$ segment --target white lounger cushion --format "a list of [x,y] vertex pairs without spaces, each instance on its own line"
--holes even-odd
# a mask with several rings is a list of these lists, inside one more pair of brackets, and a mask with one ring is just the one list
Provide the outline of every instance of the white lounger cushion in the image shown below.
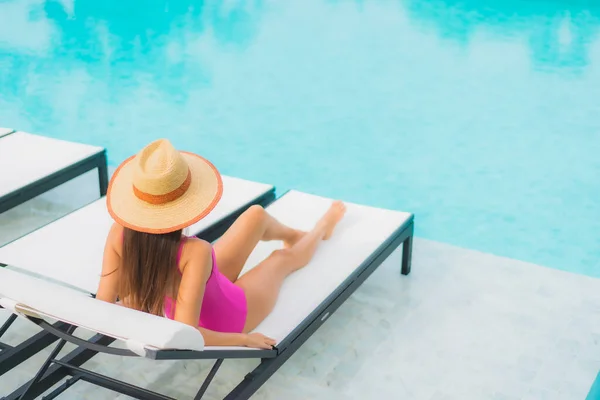
[[[279,343],[294,329],[347,278],[365,261],[372,255],[379,246],[412,217],[411,213],[400,212],[347,203],[347,213],[336,229],[331,239],[322,243],[310,263],[305,267],[289,276],[284,282],[274,310],[255,330],[274,339]],[[310,230],[331,204],[333,200],[296,191],[290,191],[268,207],[269,213],[285,224],[298,229]],[[261,242],[254,250],[242,271],[242,275],[246,273],[273,251],[283,246],[281,242]]]
[[124,341],[130,349],[140,355],[144,355],[143,348],[203,350],[204,345],[203,337],[197,329],[188,325],[164,318],[126,308],[119,305],[106,303],[74,290],[43,281],[34,277],[4,268],[0,268],[0,304],[10,309],[16,309],[27,314],[32,311],[38,315],[73,323],[82,328],[107,335]]
[[[105,241],[113,221],[107,211],[105,197],[90,204],[1,248],[0,249],[0,263],[16,267],[72,286],[90,293],[96,292],[100,278]],[[260,197],[274,188],[270,185],[231,177],[223,176],[223,195],[221,200],[212,212],[206,217],[186,230],[188,234],[194,235],[235,212],[245,205]]]
[[23,132],[16,132],[1,138],[0,145],[0,171],[10,171],[10,173],[0,173],[0,197],[13,192],[24,186],[42,179],[71,165],[103,151],[101,147],[71,142]]

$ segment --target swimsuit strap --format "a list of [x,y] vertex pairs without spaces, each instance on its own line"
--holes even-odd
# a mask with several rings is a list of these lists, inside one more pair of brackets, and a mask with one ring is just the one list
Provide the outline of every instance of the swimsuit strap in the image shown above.
[[[190,238],[186,236],[182,236],[182,239],[180,243],[177,255],[177,259],[176,266],[177,270],[181,275],[181,271],[179,268],[180,259],[182,252],[183,247],[185,243],[185,242]],[[211,244],[212,267],[211,270],[211,274],[212,276],[212,272],[216,267],[216,258],[214,248]]]

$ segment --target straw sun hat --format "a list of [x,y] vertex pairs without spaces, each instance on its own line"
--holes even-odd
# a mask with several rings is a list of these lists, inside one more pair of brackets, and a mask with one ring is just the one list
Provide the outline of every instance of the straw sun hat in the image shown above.
[[123,226],[137,231],[156,234],[172,232],[189,226],[206,216],[216,206],[222,195],[222,179],[216,168],[207,160],[193,153],[177,151],[167,139],[160,139],[149,144],[136,155],[125,160],[114,173],[109,184],[107,195],[107,203],[108,211],[115,221]]

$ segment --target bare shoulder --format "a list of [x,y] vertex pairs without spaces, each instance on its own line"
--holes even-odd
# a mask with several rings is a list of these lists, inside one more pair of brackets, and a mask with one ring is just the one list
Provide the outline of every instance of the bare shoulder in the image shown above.
[[124,230],[124,228],[119,224],[115,222],[114,222],[111,227],[109,233],[109,239],[112,240],[121,240]]
[[193,237],[186,240],[181,256],[180,268],[182,273],[187,269],[191,268],[194,272],[210,274],[212,267],[212,248],[211,244],[203,240]]

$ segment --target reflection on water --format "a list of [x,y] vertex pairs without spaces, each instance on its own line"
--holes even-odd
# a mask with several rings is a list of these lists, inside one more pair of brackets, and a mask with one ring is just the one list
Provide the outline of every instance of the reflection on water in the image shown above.
[[[101,1],[89,0],[11,0],[0,3],[0,103],[3,107],[4,124],[69,138],[75,126],[86,127],[86,139],[105,146],[111,146],[99,124],[140,129],[138,118],[146,118],[133,113],[133,109],[157,111],[167,103],[171,106],[189,101],[190,89],[206,86],[211,80],[211,60],[204,56],[218,48],[224,51],[243,51],[257,33],[263,6],[262,0],[245,1],[159,0],[129,1],[105,0]],[[129,105],[132,114],[115,111],[121,107]],[[170,121],[157,129],[167,129],[174,121]]]
[[477,35],[491,34],[499,38],[524,38],[528,43],[534,65],[541,68],[554,68],[579,70],[589,63],[590,46],[597,40],[600,29],[600,3],[595,1],[581,0],[550,0],[540,1],[518,0],[402,0],[410,14],[417,21],[434,27],[441,37],[453,40],[466,45]]
[[156,0],[123,2],[114,0],[96,1],[11,0],[0,4],[0,49],[6,57],[22,54],[52,56],[62,63],[69,61],[81,63],[135,61],[140,69],[147,70],[149,66],[165,56],[160,53],[174,41],[192,40],[207,32],[221,45],[242,49],[250,42],[257,31],[262,7],[262,0],[246,2],[209,2],[198,0],[180,0],[176,1]]
[[[94,45],[98,38],[97,25],[104,26],[110,37],[118,42],[120,54],[115,56],[126,59],[134,54],[144,54],[162,46],[168,37],[183,33],[199,34],[209,29],[220,44],[231,44],[242,47],[250,41],[256,32],[258,19],[262,8],[262,0],[228,2],[189,0],[166,1],[162,0],[147,0],[143,2],[106,0],[104,1],[77,1],[70,7],[65,7],[64,3],[50,1],[44,4],[44,9],[49,19],[60,26],[64,36],[69,38],[68,48],[80,51],[90,50],[89,54],[77,54],[78,57],[101,57]],[[91,44],[91,48],[86,49],[86,45]]]
[[42,11],[44,0],[27,0],[23,1],[16,1],[0,2],[0,53],[2,56],[1,60],[6,63],[7,51],[16,51],[22,53],[43,55],[53,48],[52,42],[57,35],[57,28],[47,17]]
[[597,31],[599,6],[576,1],[412,0],[397,1],[317,0],[281,2],[231,0],[227,1],[157,0],[0,0],[0,125],[106,146],[112,163],[117,163],[158,136],[170,137],[177,147],[199,152],[211,159],[224,173],[352,201],[416,212],[420,236],[551,266],[600,276],[598,261],[600,218],[598,177],[600,173],[600,109],[597,100],[600,83],[600,38]]

